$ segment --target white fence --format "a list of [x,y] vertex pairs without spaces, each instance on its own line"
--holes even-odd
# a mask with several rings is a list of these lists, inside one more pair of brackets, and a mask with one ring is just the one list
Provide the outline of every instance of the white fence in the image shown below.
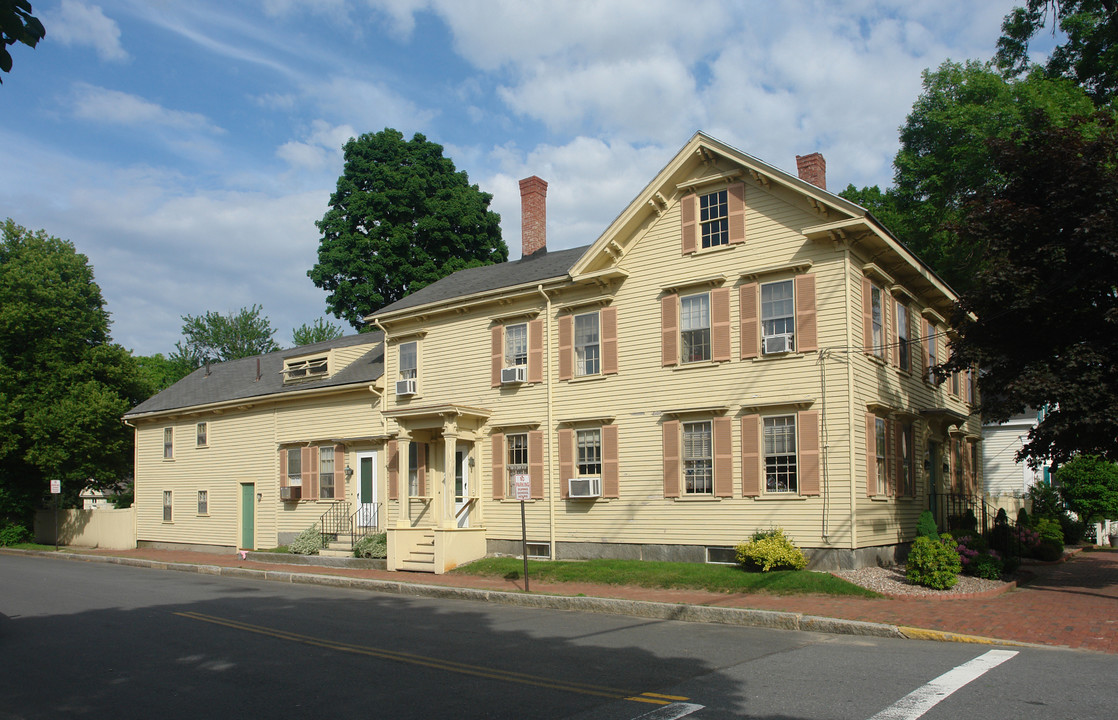
[[[128,509],[58,510],[58,521],[57,543],[61,545],[84,547],[96,547],[108,549],[131,549],[136,547],[135,508]],[[55,522],[55,510],[41,510],[36,513],[34,527],[35,541],[41,544],[56,544]]]

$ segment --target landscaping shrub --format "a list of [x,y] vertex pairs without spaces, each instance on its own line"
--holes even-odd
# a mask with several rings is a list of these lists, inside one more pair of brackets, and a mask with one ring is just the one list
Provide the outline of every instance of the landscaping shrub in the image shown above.
[[31,533],[23,524],[13,523],[0,527],[0,547],[14,545],[22,543],[31,541]]
[[1021,563],[1021,558],[1018,556],[1013,555],[1003,558],[1003,576],[1010,576],[1017,572]]
[[918,537],[914,541],[907,560],[906,577],[910,582],[935,589],[949,589],[957,583],[961,565],[960,558],[954,547],[954,538],[949,534],[944,533],[938,541],[925,537]]
[[997,551],[1004,557],[1015,554],[1019,552],[1019,545],[1015,537],[1015,531],[1007,524],[995,524],[988,536],[988,544],[990,548]]
[[366,536],[359,540],[354,547],[354,555],[358,558],[369,558],[382,559],[387,557],[387,533],[375,533]]
[[977,555],[964,567],[964,572],[969,575],[985,579],[996,580],[1000,579],[1004,569],[1004,563],[1000,557],[996,555],[995,551],[991,551],[990,553]]
[[318,529],[316,523],[300,533],[288,546],[289,552],[293,554],[308,555],[317,555],[324,547],[321,534]]
[[1021,507],[1018,511],[1017,516],[1017,522],[1016,520],[1018,526],[1028,526],[1030,523],[1030,519],[1029,514],[1025,508]]
[[930,510],[925,510],[920,514],[917,525],[916,531],[917,537],[927,537],[934,540],[938,539],[939,535],[937,526],[933,515]]
[[773,570],[799,570],[805,568],[807,563],[805,556],[784,534],[782,529],[777,528],[756,533],[751,541],[738,544],[735,548],[737,560],[748,568],[760,568],[764,573]]
[[1045,561],[1053,561],[1058,560],[1062,557],[1064,545],[1064,532],[1059,522],[1048,518],[1039,518],[1036,523],[1036,530],[1039,541],[1033,552],[1033,557]]

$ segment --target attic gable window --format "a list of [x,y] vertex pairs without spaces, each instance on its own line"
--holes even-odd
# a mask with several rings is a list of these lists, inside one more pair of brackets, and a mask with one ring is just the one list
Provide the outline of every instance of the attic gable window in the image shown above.
[[326,376],[328,372],[328,357],[319,357],[317,358],[295,360],[286,362],[283,372],[284,376],[284,382],[297,382]]
[[727,190],[722,190],[700,196],[699,200],[700,208],[701,245],[703,249],[729,244]]

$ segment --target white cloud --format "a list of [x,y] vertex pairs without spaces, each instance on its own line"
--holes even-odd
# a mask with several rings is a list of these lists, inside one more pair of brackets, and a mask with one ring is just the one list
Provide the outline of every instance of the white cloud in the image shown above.
[[115,21],[105,16],[101,8],[95,5],[88,5],[77,0],[63,0],[55,13],[48,13],[44,23],[48,29],[47,41],[56,41],[68,46],[87,46],[93,48],[102,61],[126,61],[129,56],[120,43],[121,30]]
[[97,122],[139,127],[158,127],[218,134],[224,131],[211,123],[205,116],[195,113],[169,109],[134,95],[78,82],[74,87],[72,110],[76,117]]
[[295,168],[317,171],[332,165],[340,165],[343,157],[342,149],[346,142],[359,134],[349,125],[333,126],[322,120],[315,120],[304,141],[289,141],[277,149],[277,155]]

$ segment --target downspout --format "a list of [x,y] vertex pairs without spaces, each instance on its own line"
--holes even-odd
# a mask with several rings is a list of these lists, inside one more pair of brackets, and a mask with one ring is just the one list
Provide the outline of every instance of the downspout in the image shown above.
[[[551,434],[553,426],[553,384],[551,380],[551,345],[552,337],[551,326],[552,304],[550,297],[539,284],[536,291],[545,299],[545,306],[544,379],[547,390],[547,429],[545,435],[545,448],[551,448]],[[555,510],[551,452],[544,452],[548,460],[545,468],[548,505],[548,535],[551,558],[556,559],[555,520]]]
[[[388,349],[389,339],[389,335],[386,329],[377,318],[373,318],[372,324],[381,331],[383,336],[382,341],[384,349],[383,355],[384,359],[383,365],[384,369],[385,387],[385,391],[380,397],[380,410],[382,430],[382,435],[387,435],[387,420],[384,414],[389,393],[388,366],[389,354]],[[385,470],[384,474],[386,486],[385,500],[384,504],[385,508],[385,523],[389,523],[389,504],[387,482],[387,449],[385,449],[383,461]],[[403,513],[402,503],[398,510],[398,515]],[[382,474],[378,466],[377,473],[379,478]],[[407,477],[403,480],[407,483]],[[379,496],[379,488],[377,492]],[[399,477],[397,481],[399,484]]]
[[[857,429],[854,405],[855,401],[854,384],[854,361],[857,355],[848,351],[847,358],[848,425],[850,429],[848,450],[849,456],[850,529],[850,547],[853,553],[857,548],[857,511],[856,470],[857,464],[855,448],[855,437]],[[849,271],[851,265],[850,246],[844,243],[844,284],[846,340],[846,348],[853,348],[851,303]]]
[[132,507],[133,511],[132,515],[133,533],[134,542],[138,545],[138,514],[136,510],[136,489],[138,477],[137,469],[138,455],[138,428],[127,420],[121,419],[124,425],[133,429],[133,500]]

